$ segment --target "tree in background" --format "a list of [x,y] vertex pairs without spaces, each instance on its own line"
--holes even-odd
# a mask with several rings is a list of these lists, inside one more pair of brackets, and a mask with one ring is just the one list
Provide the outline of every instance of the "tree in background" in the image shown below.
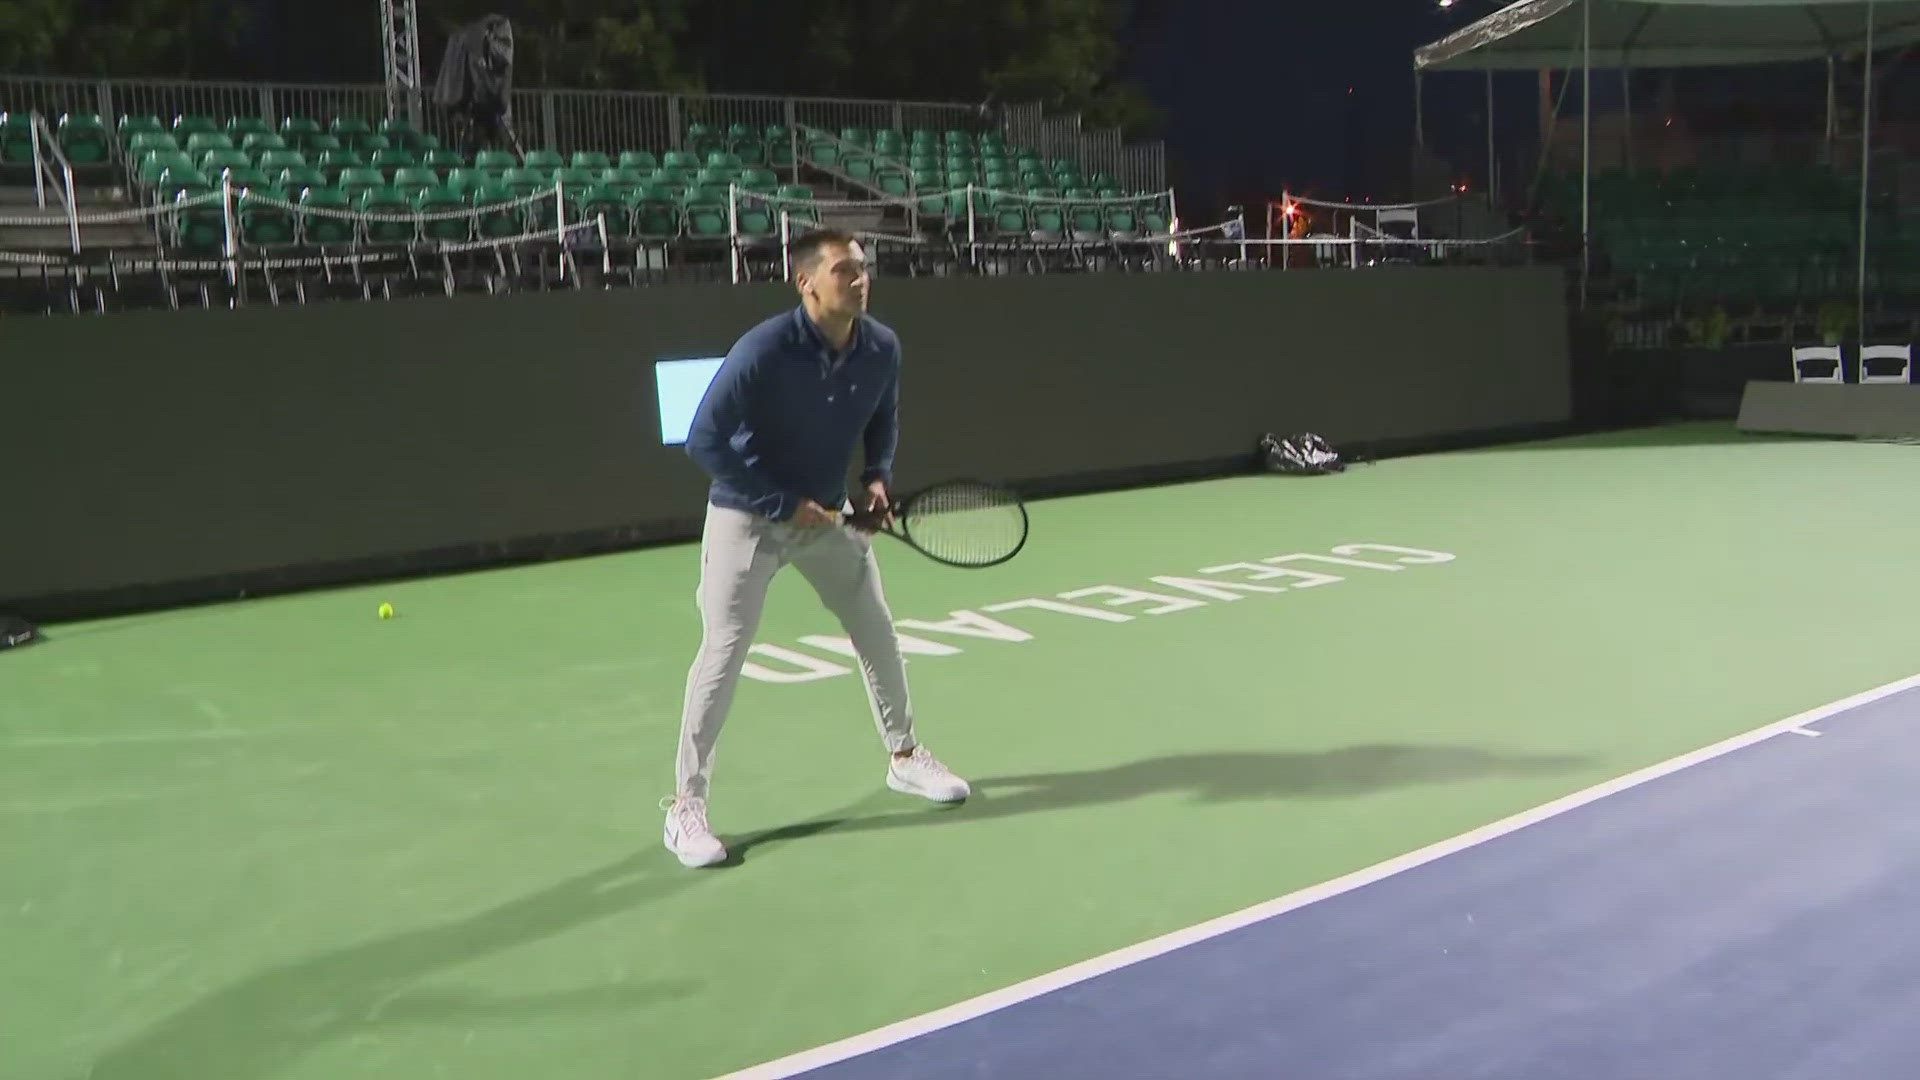
[[0,3],[0,69],[17,72],[189,77],[220,65],[239,45],[248,26],[248,5],[241,0],[5,0]]
[[[587,88],[981,102],[1037,102],[1054,112],[1079,112],[1090,125],[1120,125],[1132,136],[1147,135],[1159,120],[1142,91],[1121,77],[1119,34],[1133,5],[1126,0],[816,0],[804,5],[770,4],[763,0],[419,0],[423,77],[435,78],[450,31],[492,13],[506,16],[515,24],[517,88]],[[267,0],[0,0],[0,68],[26,72],[362,82],[380,77],[377,6],[371,3],[288,4]]]
[[677,59],[688,25],[687,12],[695,0],[420,0],[423,59],[430,78],[439,61],[439,52],[429,41],[443,43],[454,28],[495,13],[514,22],[516,86],[535,87],[685,91],[698,89]]

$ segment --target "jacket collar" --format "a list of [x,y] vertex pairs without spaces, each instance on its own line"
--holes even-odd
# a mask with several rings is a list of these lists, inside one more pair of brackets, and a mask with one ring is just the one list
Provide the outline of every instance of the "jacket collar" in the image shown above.
[[853,324],[853,332],[844,351],[836,356],[832,347],[802,304],[794,309],[793,318],[801,338],[822,358],[827,360],[851,358],[863,348],[867,336],[864,331],[865,315],[857,317]]

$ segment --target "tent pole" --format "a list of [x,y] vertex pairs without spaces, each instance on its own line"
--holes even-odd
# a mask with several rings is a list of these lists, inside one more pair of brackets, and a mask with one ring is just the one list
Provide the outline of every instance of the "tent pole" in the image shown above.
[[1634,175],[1635,170],[1633,112],[1631,89],[1631,66],[1623,63],[1621,75],[1622,81],[1625,139],[1624,147],[1625,153],[1625,165],[1629,175]]
[[1587,306],[1591,256],[1591,16],[1592,0],[1583,0],[1582,62],[1583,66],[1583,166],[1582,189],[1582,251],[1580,306],[1583,311]]
[[1865,46],[1863,55],[1864,83],[1861,125],[1861,140],[1862,144],[1859,243],[1857,331],[1860,343],[1864,348],[1867,332],[1865,318],[1866,298],[1869,189],[1873,71],[1873,56],[1875,21],[1875,1],[1869,0],[1867,7],[1867,22]]
[[1830,54],[1826,57],[1827,71],[1826,147],[1825,162],[1830,169],[1835,165],[1833,144],[1837,131],[1837,88],[1836,61],[1834,55]]
[[1488,168],[1487,194],[1490,207],[1494,206],[1497,199],[1497,178],[1494,118],[1495,105],[1492,68],[1488,68],[1485,73],[1486,89],[1486,113]]
[[1415,119],[1416,129],[1415,134],[1417,147],[1424,149],[1426,145],[1424,135],[1423,72],[1416,68],[1415,77],[1415,98],[1416,114]]

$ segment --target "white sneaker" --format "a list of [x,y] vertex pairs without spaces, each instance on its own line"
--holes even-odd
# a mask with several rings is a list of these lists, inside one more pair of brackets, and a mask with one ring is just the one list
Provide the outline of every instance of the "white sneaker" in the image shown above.
[[891,757],[886,785],[895,791],[923,797],[936,802],[947,803],[963,801],[970,795],[970,786],[938,760],[923,746],[916,746],[908,758]]
[[722,862],[727,858],[726,848],[713,833],[707,821],[705,799],[686,797],[679,798],[669,797],[660,804],[667,811],[664,829],[664,844],[684,866],[692,868],[709,866]]

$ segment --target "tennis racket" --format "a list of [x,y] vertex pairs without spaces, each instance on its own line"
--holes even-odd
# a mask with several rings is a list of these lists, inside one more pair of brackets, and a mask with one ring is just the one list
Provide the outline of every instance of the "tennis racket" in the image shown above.
[[955,480],[931,486],[892,503],[893,525],[885,526],[886,509],[842,513],[843,523],[868,532],[885,532],[939,563],[964,568],[981,568],[999,565],[1011,559],[1024,547],[1028,533],[1028,516],[1020,496],[1004,486],[976,480]]

